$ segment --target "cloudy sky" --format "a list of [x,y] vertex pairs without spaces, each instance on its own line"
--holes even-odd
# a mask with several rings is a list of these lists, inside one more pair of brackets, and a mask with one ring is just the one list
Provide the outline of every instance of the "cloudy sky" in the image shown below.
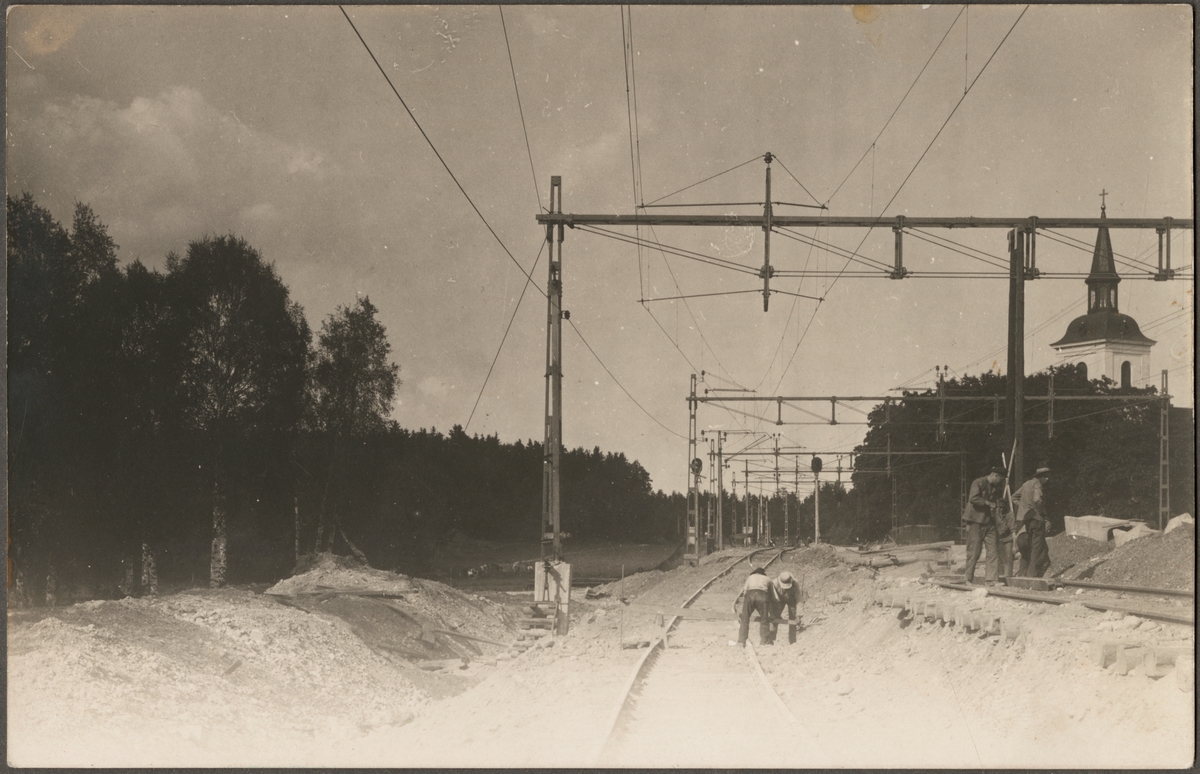
[[[561,175],[565,212],[631,213],[637,203],[721,203],[695,212],[760,214],[764,193],[764,153],[773,152],[773,200],[827,204],[832,215],[1096,217],[1103,188],[1109,217],[1192,217],[1192,10],[1185,6],[1035,6],[935,7],[635,7],[625,21],[618,6],[510,6],[374,7],[345,9],[420,126],[407,113],[340,9],[330,7],[22,7],[8,15],[6,181],[10,195],[27,191],[67,224],[76,200],[90,204],[119,245],[120,259],[162,268],[166,254],[204,235],[237,233],[272,261],[315,328],[338,306],[368,294],[385,324],[404,380],[393,416],[403,425],[542,440],[545,379],[545,259],[536,214],[548,205],[550,176]],[[775,295],[764,314],[757,278],[575,229],[564,242],[564,305],[577,329],[564,332],[564,442],[625,453],[645,464],[658,488],[686,487],[689,374],[705,371],[703,388],[737,387],[768,395],[882,394],[899,386],[932,386],[935,363],[960,374],[1005,367],[1007,284],[1003,279],[862,279],[839,253],[774,234],[770,257],[779,270],[817,269],[828,276],[775,280],[776,288],[824,300]],[[1125,279],[1120,304],[1154,340],[1152,374],[1169,368],[1178,404],[1192,403],[1192,283]],[[1028,283],[1026,363],[1031,372],[1056,362],[1050,346],[1086,307],[1082,279],[1047,279]],[[658,227],[642,237],[751,266],[762,265],[762,230]],[[861,439],[862,425],[775,425],[705,406],[700,429],[783,431],[786,445],[848,449]],[[893,236],[886,228],[799,232],[890,264]],[[905,261],[911,270],[995,271],[986,264],[908,236]],[[1039,237],[1038,266],[1047,272],[1087,272],[1095,232],[1076,231],[1084,250]],[[1157,262],[1154,231],[1113,230],[1113,249],[1134,264]],[[936,233],[1007,261],[1004,231],[970,230]],[[1190,268],[1194,247],[1191,231],[1174,232],[1173,264]],[[717,293],[683,302],[651,299]]]

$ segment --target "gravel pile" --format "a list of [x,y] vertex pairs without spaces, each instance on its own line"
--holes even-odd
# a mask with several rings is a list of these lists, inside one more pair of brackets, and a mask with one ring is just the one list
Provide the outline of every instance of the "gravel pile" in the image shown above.
[[1184,525],[1163,536],[1150,536],[1136,539],[1113,551],[1095,570],[1091,578],[1097,582],[1148,587],[1187,590],[1195,590],[1195,528],[1191,525]]
[[841,563],[836,550],[830,545],[815,545],[791,552],[787,555],[789,563],[793,563],[804,567],[821,568],[834,567]]
[[1061,577],[1070,569],[1093,558],[1112,551],[1112,547],[1108,543],[1081,536],[1068,535],[1064,533],[1047,539],[1051,564],[1044,576],[1050,578]]

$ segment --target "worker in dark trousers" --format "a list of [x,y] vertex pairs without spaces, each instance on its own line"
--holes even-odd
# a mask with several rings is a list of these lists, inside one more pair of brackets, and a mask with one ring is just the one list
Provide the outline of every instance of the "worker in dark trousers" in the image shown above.
[[[975,569],[986,540],[989,557],[995,555],[1000,560],[996,564],[997,568],[1011,567],[1010,543],[1000,539],[1001,532],[1005,531],[1011,541],[1011,530],[1005,530],[1008,505],[1003,496],[1003,483],[1006,473],[1003,468],[993,467],[987,475],[974,480],[970,487],[968,501],[961,518],[967,525],[967,550],[965,570],[965,579],[968,584],[974,583]],[[998,577],[987,577],[988,582],[998,582]]]
[[1012,495],[1014,506],[1017,510],[1018,542],[1021,558],[1018,575],[1022,577],[1041,577],[1051,564],[1046,536],[1047,526],[1047,516],[1043,490],[1044,484],[1049,480],[1050,470],[1045,464],[1037,468],[1034,477],[1025,482],[1018,491]]
[[772,581],[771,596],[769,604],[771,620],[767,644],[774,644],[780,621],[785,609],[787,613],[788,625],[788,644],[796,644],[798,618],[797,608],[801,600],[801,591],[791,572],[784,570]]
[[770,619],[769,600],[771,592],[771,581],[763,568],[756,568],[751,572],[733,605],[733,612],[738,615],[738,602],[744,598],[740,613],[740,624],[737,645],[744,646],[748,638],[750,617],[756,609],[761,616],[760,633],[760,642],[768,642],[770,635]]

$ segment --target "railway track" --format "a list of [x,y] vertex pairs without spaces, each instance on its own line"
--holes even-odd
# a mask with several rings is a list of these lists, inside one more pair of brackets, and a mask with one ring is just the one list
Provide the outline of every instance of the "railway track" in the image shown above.
[[[750,642],[746,648],[729,647],[733,635],[727,614],[745,579],[738,569],[746,569],[756,554],[773,553],[763,567],[769,567],[786,552],[775,549],[749,551],[708,580],[680,606],[697,610],[698,617],[674,615],[629,675],[618,702],[606,722],[607,732],[595,756],[598,766],[703,767],[791,767],[816,760],[814,745],[797,749],[807,740],[803,729],[764,674]],[[712,620],[702,617],[705,611],[714,613]],[[727,620],[714,620],[724,612]]]

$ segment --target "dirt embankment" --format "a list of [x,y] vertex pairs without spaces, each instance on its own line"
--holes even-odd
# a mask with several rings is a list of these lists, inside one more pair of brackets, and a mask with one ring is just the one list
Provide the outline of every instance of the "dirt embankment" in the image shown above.
[[[70,607],[8,615],[8,687],[9,713],[8,742],[10,762],[21,765],[116,766],[337,765],[344,750],[406,725],[434,700],[459,693],[478,683],[487,672],[482,662],[503,654],[504,647],[430,631],[436,629],[504,643],[515,638],[514,613],[501,605],[436,583],[375,570],[328,554],[306,572],[277,584],[268,595],[242,589],[194,590],[165,597],[86,602]],[[469,667],[435,674],[415,666],[421,659],[468,659]]]

